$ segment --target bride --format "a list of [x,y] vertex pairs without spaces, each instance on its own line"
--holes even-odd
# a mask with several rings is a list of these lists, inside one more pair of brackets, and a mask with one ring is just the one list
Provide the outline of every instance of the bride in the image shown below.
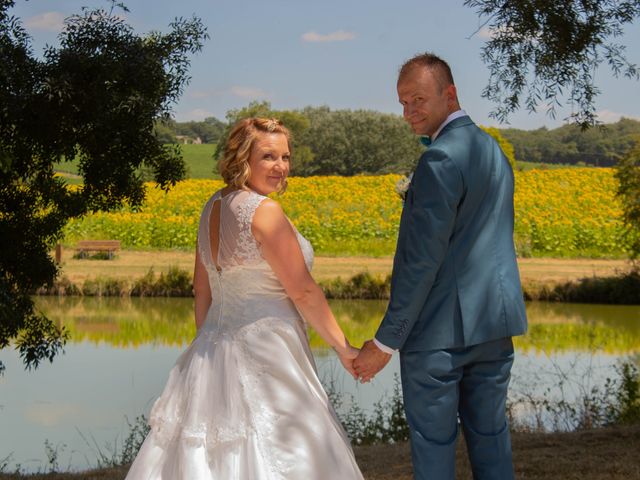
[[331,312],[322,291],[309,274],[314,253],[309,242],[296,231],[278,203],[266,197],[270,193],[284,191],[289,170],[291,150],[289,131],[276,119],[251,118],[240,121],[230,133],[224,156],[218,167],[227,186],[214,194],[204,206],[199,225],[194,278],[196,337],[174,366],[162,394],[152,408],[149,421],[151,429],[128,473],[126,480],[161,480],[362,479],[347,437],[317,376],[306,333],[305,320],[334,349],[345,368],[354,375],[352,363],[359,351],[350,345]]

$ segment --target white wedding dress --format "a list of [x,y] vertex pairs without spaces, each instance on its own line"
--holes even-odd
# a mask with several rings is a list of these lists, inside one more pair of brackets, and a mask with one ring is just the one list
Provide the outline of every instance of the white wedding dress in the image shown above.
[[[220,190],[206,203],[200,220],[198,253],[207,271],[212,294],[212,302],[205,321],[191,344],[177,360],[162,394],[152,408],[149,421],[151,429],[128,473],[126,480],[255,480],[280,479],[297,480],[362,479],[347,437],[317,376],[303,320],[267,262],[263,259],[251,229],[253,214],[265,197],[251,191],[237,190],[222,197]],[[209,231],[212,206],[220,200],[219,248],[216,263],[212,258]],[[300,246],[309,269],[313,261],[313,251],[309,242],[297,233]]]

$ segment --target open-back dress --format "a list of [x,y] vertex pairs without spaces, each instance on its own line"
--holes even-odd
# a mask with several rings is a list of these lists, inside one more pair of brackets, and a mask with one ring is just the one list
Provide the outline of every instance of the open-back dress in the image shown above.
[[[278,479],[297,480],[362,479],[348,439],[318,378],[308,341],[305,323],[271,268],[263,257],[251,229],[254,212],[266,198],[250,190],[237,190],[224,195],[219,191],[205,204],[200,221],[197,252],[208,273],[212,301],[205,320],[189,347],[181,354],[171,372],[163,392],[152,407],[149,421],[151,429],[128,473],[126,480],[265,480]],[[211,225],[212,209],[219,201],[218,254],[212,258],[210,231],[216,232],[215,225]],[[313,250],[309,242],[296,232],[305,263],[310,270],[313,260]]]

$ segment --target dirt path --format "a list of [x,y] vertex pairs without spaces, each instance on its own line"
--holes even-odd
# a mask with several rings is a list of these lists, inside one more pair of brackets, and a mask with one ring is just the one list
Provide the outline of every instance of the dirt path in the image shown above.
[[[177,250],[151,251],[134,251],[126,250],[119,252],[114,260],[72,259],[72,250],[67,250],[63,253],[62,274],[68,277],[75,283],[82,283],[85,279],[98,277],[121,278],[134,278],[144,275],[152,266],[156,272],[165,272],[171,265],[190,272],[193,268],[194,253]],[[624,260],[526,258],[518,260],[523,283],[555,283],[593,276],[609,276],[628,269],[628,263]],[[392,268],[392,258],[346,257],[316,257],[313,274],[318,281],[340,277],[347,279],[360,272],[367,271],[375,275],[388,275]]]

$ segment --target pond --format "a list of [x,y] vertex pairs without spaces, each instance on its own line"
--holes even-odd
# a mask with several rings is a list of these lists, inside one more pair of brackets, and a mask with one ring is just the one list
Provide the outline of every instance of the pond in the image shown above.
[[[119,449],[129,430],[128,424],[141,414],[146,415],[165,382],[170,368],[194,335],[192,299],[66,298],[39,297],[36,304],[44,313],[65,325],[71,336],[63,355],[31,372],[25,371],[16,352],[8,349],[0,352],[7,371],[0,379],[0,465],[6,464],[5,471],[12,471],[18,465],[25,472],[46,470],[48,458],[45,442],[49,445],[49,456],[56,454],[59,468],[77,470],[94,466],[101,455],[109,457],[114,449]],[[527,304],[530,323],[529,334],[516,340],[517,357],[513,370],[511,395],[516,398],[559,394],[569,402],[615,374],[614,366],[623,359],[637,358],[640,348],[640,307],[536,303]],[[340,394],[369,411],[382,396],[392,392],[399,369],[397,356],[370,384],[360,385],[344,374],[335,357],[312,331],[310,338],[320,377]],[[385,301],[331,301],[332,308],[352,342],[359,345],[374,334],[386,305]],[[526,421],[533,413],[524,408],[515,408],[515,415]]]

